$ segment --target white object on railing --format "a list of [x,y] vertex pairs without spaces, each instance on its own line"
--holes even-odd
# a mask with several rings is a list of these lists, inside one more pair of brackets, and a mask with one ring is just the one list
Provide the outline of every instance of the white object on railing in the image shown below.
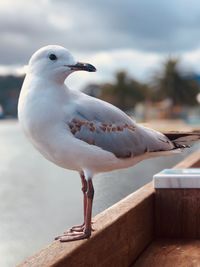
[[185,188],[200,188],[200,168],[190,168],[186,169],[165,169],[153,177],[154,183],[154,188],[157,189],[162,189],[172,188],[176,189]]

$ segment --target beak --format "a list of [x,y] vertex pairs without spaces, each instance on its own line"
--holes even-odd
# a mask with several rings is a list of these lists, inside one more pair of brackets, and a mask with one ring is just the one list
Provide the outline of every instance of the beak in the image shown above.
[[71,70],[77,71],[79,70],[91,72],[95,72],[96,70],[96,68],[92,65],[91,64],[78,62],[79,63],[77,63],[74,65],[65,65],[70,68],[71,68]]

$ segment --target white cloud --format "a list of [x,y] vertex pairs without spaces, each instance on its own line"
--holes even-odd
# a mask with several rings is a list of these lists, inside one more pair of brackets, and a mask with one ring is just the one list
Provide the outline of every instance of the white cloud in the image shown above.
[[[154,53],[144,53],[128,49],[130,50],[119,50],[105,51],[94,53],[74,53],[75,58],[79,61],[86,62],[93,64],[97,69],[97,73],[80,72],[76,72],[69,76],[66,82],[70,87],[79,90],[83,88],[90,83],[100,83],[109,82],[114,80],[114,75],[117,71],[124,70],[130,75],[141,81],[148,82],[154,73],[161,69],[161,66],[167,57],[167,55],[162,55]],[[191,70],[196,72],[200,72],[200,50],[196,50],[188,53],[178,54],[181,59],[181,67],[185,70]],[[0,74],[25,74],[25,68],[21,66],[6,66],[0,65]]]
[[50,24],[54,27],[55,27],[59,30],[66,30],[71,28],[72,26],[72,20],[71,22],[68,18],[67,20],[66,17],[59,14],[55,14],[51,13],[48,16],[48,20]]
[[184,53],[182,56],[182,60],[183,64],[187,66],[189,68],[194,70],[195,71],[200,73],[200,49],[198,49],[196,50]]
[[0,75],[14,75],[18,76],[18,75],[20,76],[25,74],[26,70],[26,66],[16,66],[18,65],[12,66],[4,66],[0,65]]
[[39,48],[44,45],[57,43],[66,47],[78,58],[82,61],[90,62],[97,67],[98,72],[94,74],[81,72],[72,75],[67,82],[78,89],[89,82],[102,82],[112,80],[114,72],[125,69],[131,75],[140,80],[147,80],[163,61],[168,54],[177,54],[183,59],[182,64],[186,66],[190,66],[196,71],[200,71],[200,50],[199,46],[200,34],[199,24],[200,22],[200,3],[194,0],[190,0],[190,2],[178,0],[171,0],[167,1],[153,0],[149,2],[145,0],[126,0],[122,1],[109,0],[96,1],[90,0],[70,0],[66,1],[60,0],[40,0],[36,1],[32,0],[2,0],[0,4],[1,61],[0,73],[6,70],[14,70],[16,65],[22,65],[27,63],[32,53]]
[[114,73],[118,71],[123,70],[127,71],[129,74],[142,81],[148,81],[152,73],[155,69],[160,63],[163,57],[159,55],[151,53],[144,53],[132,50],[114,50],[112,51],[107,51],[96,53],[91,54],[86,56],[82,56],[80,55],[75,57],[79,60],[79,58],[83,61],[88,62],[92,64],[97,68],[97,72],[95,74],[87,73],[75,73],[69,77],[69,81],[66,82],[73,87],[80,89],[84,87],[87,83],[104,82],[108,82],[114,80]]

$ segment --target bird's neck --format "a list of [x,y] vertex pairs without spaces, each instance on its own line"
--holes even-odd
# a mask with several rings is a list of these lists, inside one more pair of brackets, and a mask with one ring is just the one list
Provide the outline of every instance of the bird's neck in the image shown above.
[[30,85],[25,87],[31,88],[34,85],[38,87],[38,89],[41,88],[56,87],[61,87],[65,86],[65,82],[66,76],[64,77],[54,77],[43,75],[45,76],[39,76],[41,75],[27,73],[25,80],[25,83]]

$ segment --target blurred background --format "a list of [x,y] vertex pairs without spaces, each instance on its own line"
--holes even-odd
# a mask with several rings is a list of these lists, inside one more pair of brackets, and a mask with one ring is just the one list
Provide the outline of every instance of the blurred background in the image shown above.
[[[77,60],[88,62],[93,64],[99,72],[93,73],[78,72],[71,75],[66,82],[69,87],[75,90],[81,90],[88,94],[105,100],[117,106],[139,122],[158,130],[164,131],[177,130],[191,131],[200,129],[200,3],[194,0],[188,1],[174,0],[164,1],[154,0],[150,1],[140,0],[109,1],[75,0],[41,0],[35,1],[15,0],[0,0],[0,32],[1,36],[0,81],[0,235],[0,267],[7,267],[14,266],[53,240],[54,236],[58,235],[73,224],[81,223],[82,217],[81,187],[78,174],[74,172],[61,169],[46,161],[28,142],[23,135],[17,121],[17,103],[27,64],[31,55],[40,47],[50,44],[59,44],[69,49]],[[95,190],[94,215],[98,213],[151,180],[153,175],[164,168],[170,168],[191,152],[199,148],[198,144],[178,156],[162,158],[145,161],[130,169],[98,175],[94,180]]]

